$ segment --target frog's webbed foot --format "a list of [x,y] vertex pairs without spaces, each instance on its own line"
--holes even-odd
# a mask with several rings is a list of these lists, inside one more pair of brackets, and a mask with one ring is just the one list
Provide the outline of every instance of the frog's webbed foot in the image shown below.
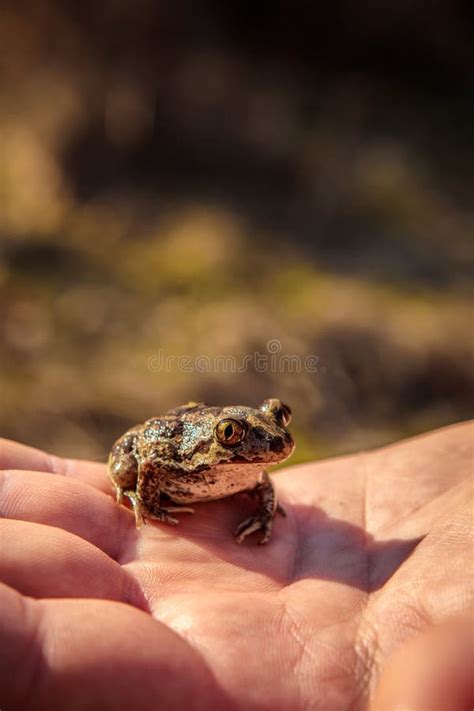
[[139,528],[146,523],[146,519],[151,519],[172,525],[177,525],[180,521],[170,514],[175,513],[195,513],[193,508],[174,505],[165,507],[156,505],[153,511],[144,508],[136,493],[132,491],[126,491],[122,494],[127,497],[131,502],[135,516],[136,527]]
[[244,538],[256,531],[262,530],[264,534],[262,538],[259,542],[259,544],[264,544],[268,542],[271,536],[273,521],[273,516],[267,517],[263,514],[260,513],[245,519],[237,528],[234,533],[236,542],[239,544],[244,540]]
[[164,509],[160,509],[153,512],[147,512],[146,517],[160,522],[169,524],[174,526],[179,524],[179,520],[171,515],[168,510]]
[[143,506],[135,491],[125,491],[121,494],[127,497],[132,505],[133,511],[135,515],[135,524],[137,528],[141,528],[146,523],[146,519],[150,518],[163,523],[169,523],[172,527],[179,523],[178,519],[170,515],[173,513],[194,513],[194,510],[186,506],[156,506],[154,510],[150,511]]
[[277,512],[286,517],[286,513],[281,505],[277,503],[275,491],[272,483],[267,473],[263,472],[260,483],[249,493],[258,499],[259,503],[259,508],[255,515],[249,517],[242,522],[237,528],[234,533],[236,542],[240,544],[246,537],[256,531],[263,530],[263,536],[258,544],[265,544],[270,540],[275,513]]

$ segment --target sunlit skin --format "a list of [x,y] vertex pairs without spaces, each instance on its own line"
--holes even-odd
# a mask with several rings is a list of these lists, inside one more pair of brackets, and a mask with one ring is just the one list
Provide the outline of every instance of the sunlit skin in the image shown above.
[[[23,709],[180,709],[187,708],[364,711],[373,696],[373,711],[401,708],[404,692],[417,701],[413,711],[424,711],[421,691],[440,681],[447,664],[441,652],[433,662],[435,675],[429,673],[430,658],[412,645],[444,649],[444,630],[449,641],[449,660],[466,657],[467,640],[452,632],[459,615],[467,614],[472,604],[472,424],[464,423],[372,452],[286,468],[276,473],[273,480],[288,517],[280,519],[268,546],[256,546],[251,536],[238,546],[230,534],[253,505],[247,496],[195,505],[197,516],[182,517],[177,527],[149,524],[137,530],[131,511],[115,504],[105,465],[60,459],[6,440],[0,446],[0,626],[0,708],[4,711]],[[465,679],[449,673],[444,681],[450,711],[461,710],[470,690],[455,694]],[[435,624],[434,640],[423,641]]]

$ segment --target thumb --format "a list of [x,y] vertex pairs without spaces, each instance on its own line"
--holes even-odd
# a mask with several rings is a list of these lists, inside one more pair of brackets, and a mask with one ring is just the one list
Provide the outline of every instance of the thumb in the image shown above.
[[394,656],[382,674],[380,682],[370,706],[370,711],[470,711],[474,706],[474,677],[473,673],[474,647],[472,620],[467,615],[455,618],[439,626],[433,627],[405,644]]

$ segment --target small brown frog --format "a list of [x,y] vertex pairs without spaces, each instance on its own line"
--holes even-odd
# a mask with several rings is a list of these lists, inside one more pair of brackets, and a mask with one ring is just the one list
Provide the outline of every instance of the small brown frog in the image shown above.
[[216,407],[192,402],[172,410],[162,416],[153,418],[128,430],[114,445],[109,456],[109,475],[116,493],[116,500],[120,505],[125,495],[132,503],[137,529],[147,517],[174,525],[179,522],[172,513],[194,513],[194,509],[180,505],[215,500],[245,491],[254,495],[259,504],[255,514],[242,522],[235,531],[236,543],[241,543],[245,537],[258,530],[263,530],[261,545],[269,541],[276,511],[285,516],[283,508],[277,503],[274,487],[264,467],[287,459],[294,451],[294,442],[286,428],[291,420],[291,409],[278,399],[267,399],[256,409],[243,406]]

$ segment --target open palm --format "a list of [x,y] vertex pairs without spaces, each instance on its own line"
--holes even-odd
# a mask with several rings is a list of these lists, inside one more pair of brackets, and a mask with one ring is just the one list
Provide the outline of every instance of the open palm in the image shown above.
[[181,515],[179,527],[151,523],[137,532],[131,512],[115,505],[103,465],[64,460],[4,440],[0,446],[0,656],[0,709],[153,709],[158,708],[273,709],[364,709],[386,661],[399,646],[421,629],[465,611],[470,605],[470,549],[467,540],[471,517],[470,489],[470,424],[465,423],[373,452],[287,468],[276,473],[274,481],[288,518],[277,517],[270,544],[258,547],[254,535],[238,547],[231,533],[254,505],[246,495],[195,506],[196,515]]

